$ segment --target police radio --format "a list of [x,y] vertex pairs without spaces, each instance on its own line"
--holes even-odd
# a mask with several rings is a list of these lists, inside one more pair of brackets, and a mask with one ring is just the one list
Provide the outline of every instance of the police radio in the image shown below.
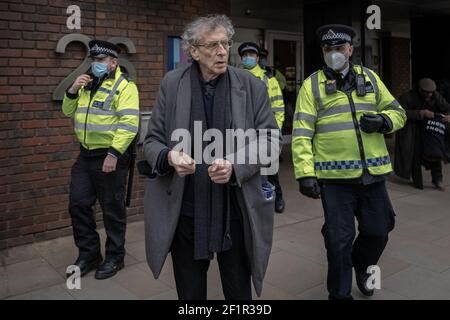
[[356,84],[357,96],[361,97],[366,95],[366,88],[365,77],[363,71],[363,67],[361,63],[361,72],[356,75]]
[[337,87],[336,80],[327,80],[325,84],[325,90],[326,94],[333,94],[337,92]]

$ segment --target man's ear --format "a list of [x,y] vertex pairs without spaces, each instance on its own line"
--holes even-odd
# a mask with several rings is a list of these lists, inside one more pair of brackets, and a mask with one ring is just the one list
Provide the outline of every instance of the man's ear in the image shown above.
[[353,53],[354,48],[353,45],[350,45],[349,50],[349,57],[351,57]]
[[191,57],[196,61],[200,60],[199,59],[199,53],[197,48],[192,46],[189,50]]
[[118,60],[119,59],[115,58],[110,57],[112,58],[107,58],[106,62],[108,65],[108,72],[109,72],[116,69],[118,64]]

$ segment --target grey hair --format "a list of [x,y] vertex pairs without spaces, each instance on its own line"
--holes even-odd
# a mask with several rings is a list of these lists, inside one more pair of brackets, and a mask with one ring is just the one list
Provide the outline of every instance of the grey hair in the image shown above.
[[182,35],[182,47],[185,53],[190,56],[189,49],[199,43],[202,31],[212,32],[219,27],[223,27],[226,31],[228,39],[231,40],[235,32],[234,28],[230,19],[225,15],[209,15],[204,17],[200,17],[196,19],[187,25]]

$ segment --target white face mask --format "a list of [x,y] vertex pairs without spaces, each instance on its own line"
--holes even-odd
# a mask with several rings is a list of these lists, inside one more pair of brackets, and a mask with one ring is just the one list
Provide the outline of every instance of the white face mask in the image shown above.
[[343,54],[339,52],[335,51],[327,52],[324,58],[326,65],[335,71],[340,71],[345,65],[348,60],[346,56]]

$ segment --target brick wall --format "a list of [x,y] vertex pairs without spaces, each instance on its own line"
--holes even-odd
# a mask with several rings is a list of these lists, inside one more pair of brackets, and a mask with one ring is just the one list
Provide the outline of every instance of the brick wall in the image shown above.
[[[136,46],[137,53],[127,57],[137,69],[141,111],[150,111],[165,70],[164,53],[167,35],[179,35],[185,24],[195,16],[211,13],[229,13],[229,0],[91,0],[77,1],[55,0],[2,0],[0,4],[0,249],[71,234],[71,223],[67,208],[70,177],[70,169],[78,153],[78,144],[74,136],[71,121],[61,113],[61,102],[52,101],[52,94],[57,85],[78,66],[85,56],[85,47],[78,43],[71,43],[64,54],[55,53],[57,41],[67,33],[82,33],[92,38],[105,39],[115,36],[129,37]],[[142,201],[145,183],[143,179],[136,177],[132,204],[128,211],[130,221],[141,219],[143,214]],[[66,24],[68,16],[66,10],[69,5],[78,5],[81,9],[81,30],[68,30]],[[96,216],[100,219],[99,209]]]
[[395,97],[399,97],[403,93],[410,89],[411,77],[410,50],[410,40],[402,38],[392,38],[391,41],[392,47],[392,51],[393,73],[397,79],[397,81],[393,81],[392,86],[392,92]]
[[392,37],[389,39],[390,45],[389,55],[390,65],[391,71],[389,76],[390,78],[390,84],[389,88],[392,94],[397,98],[403,93],[410,89],[411,77],[410,39]]

